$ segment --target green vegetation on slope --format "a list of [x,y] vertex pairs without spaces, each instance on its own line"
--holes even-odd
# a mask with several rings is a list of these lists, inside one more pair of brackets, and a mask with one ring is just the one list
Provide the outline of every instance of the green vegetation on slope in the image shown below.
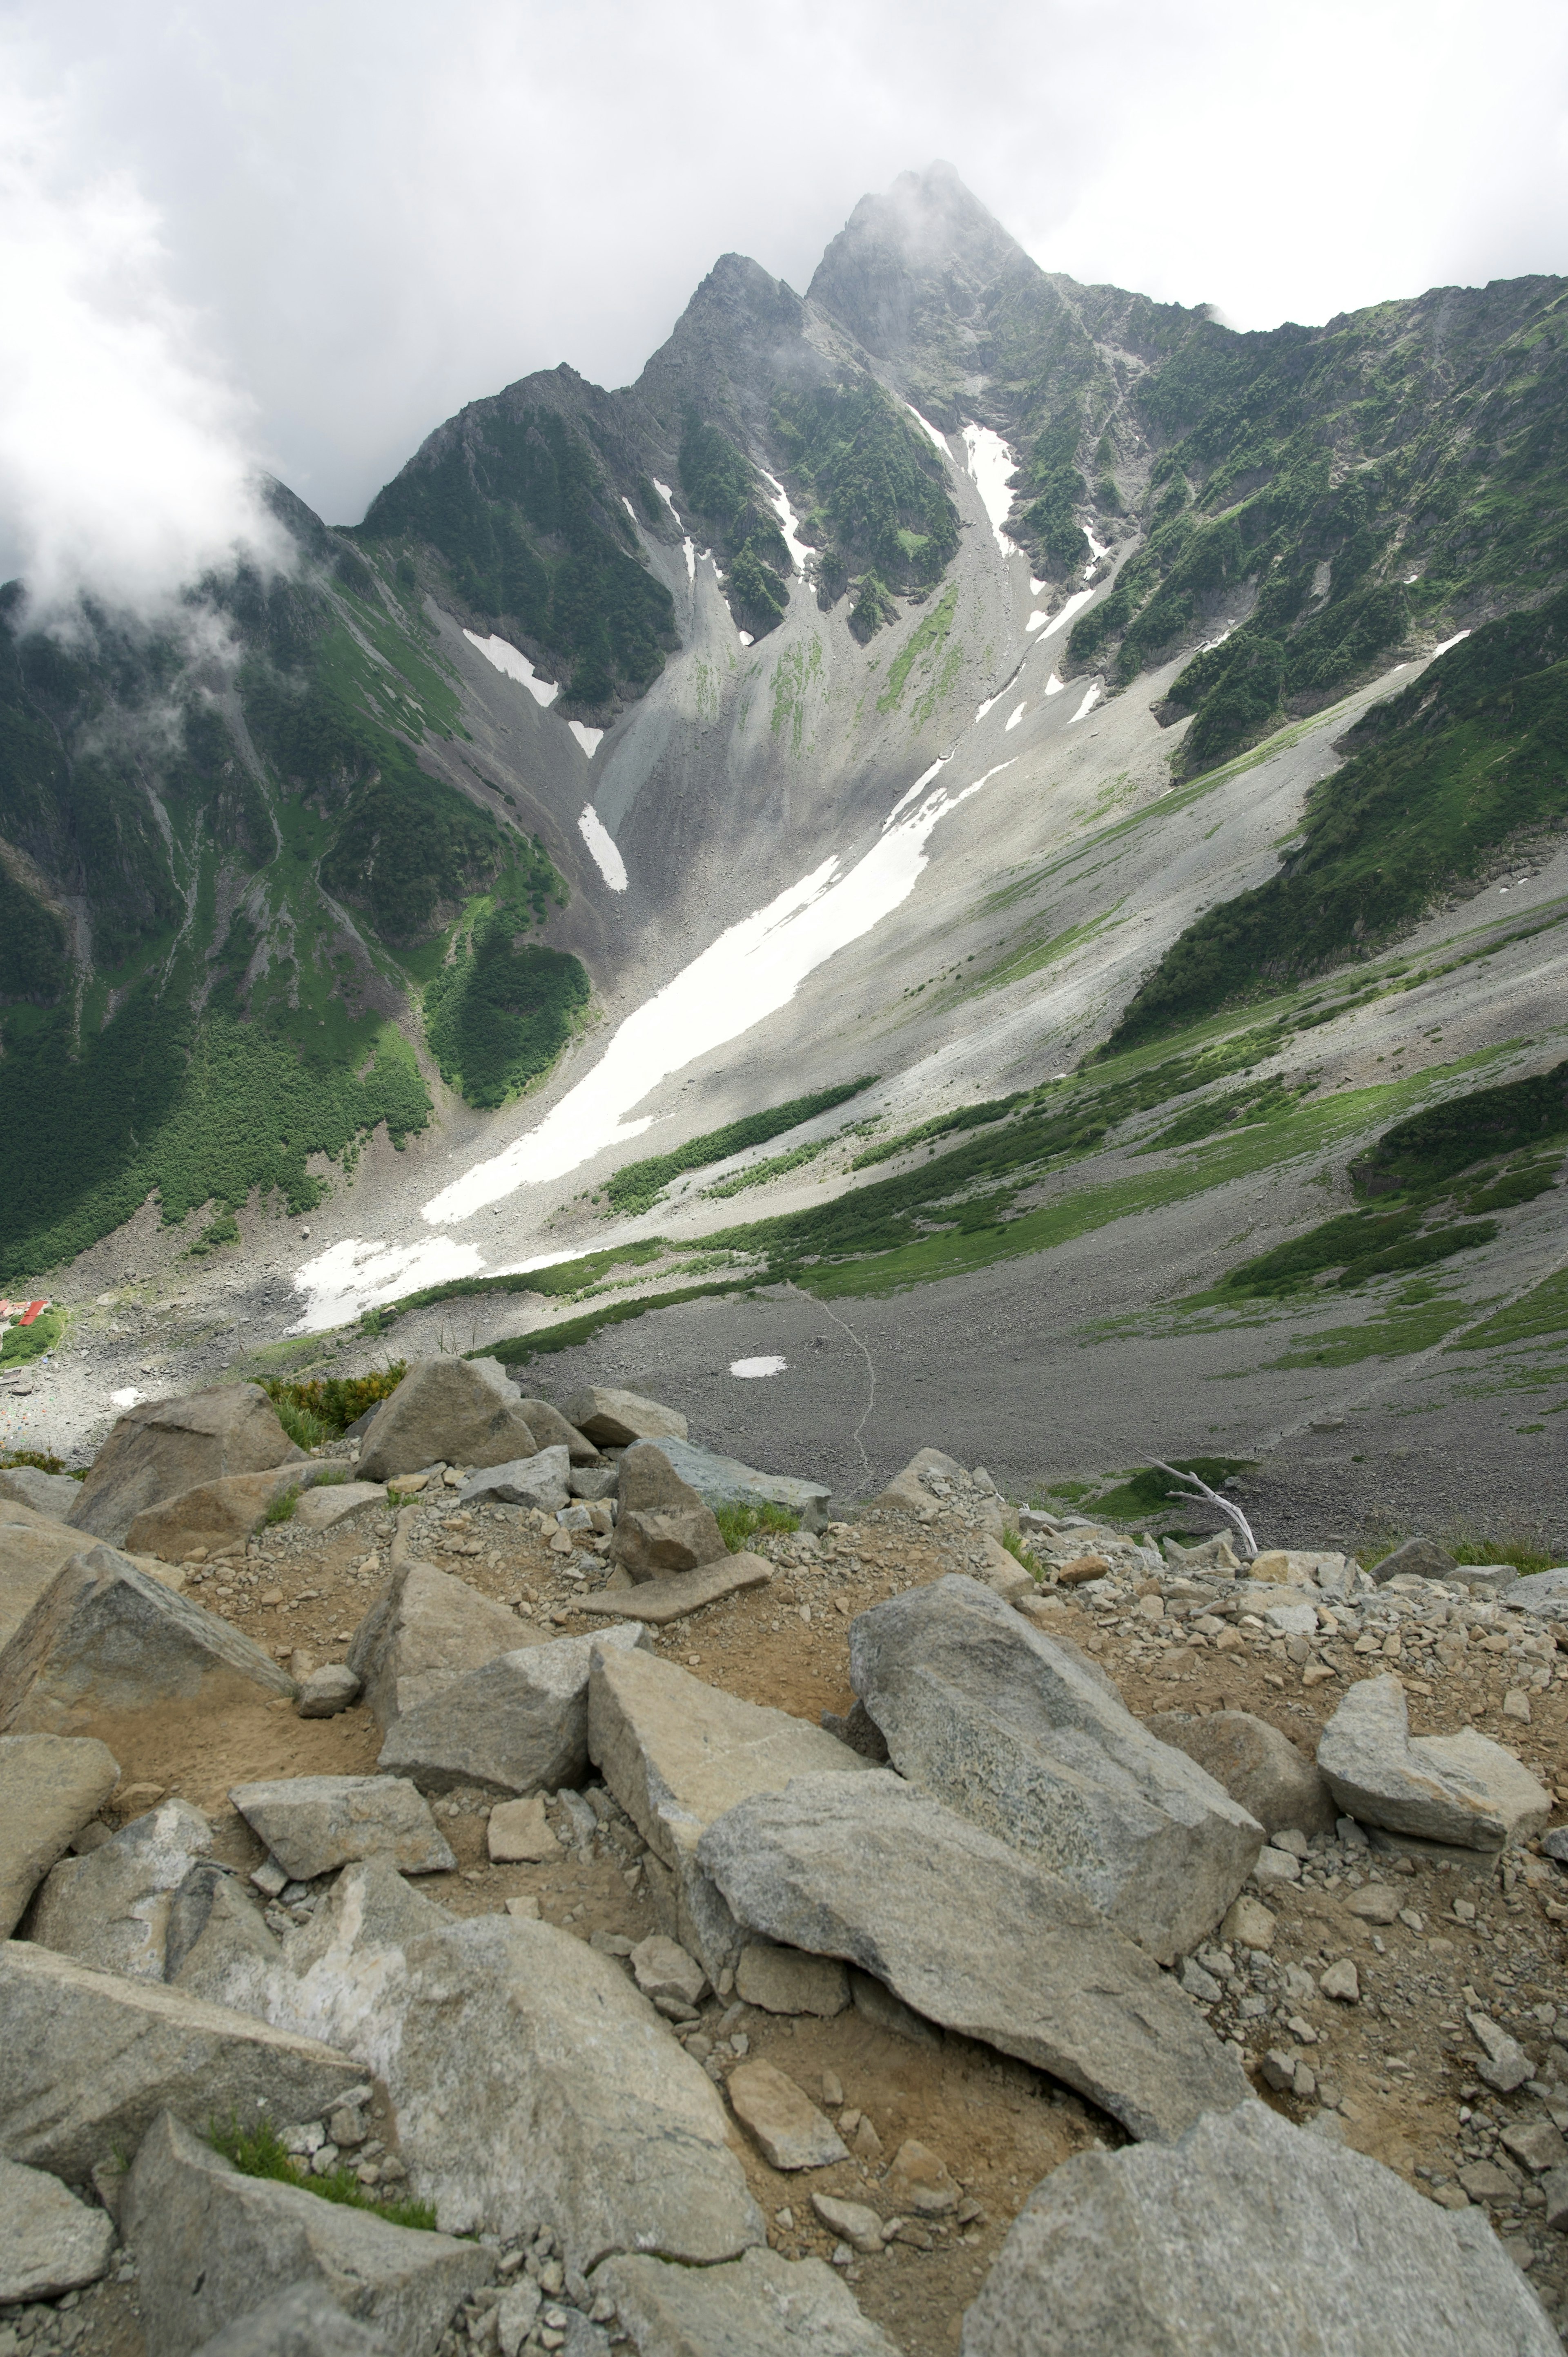
[[770,429],[789,471],[807,494],[801,537],[824,547],[820,567],[824,594],[833,601],[863,574],[852,626],[863,642],[889,615],[889,590],[929,585],[939,578],[958,547],[959,518],[947,490],[944,465],[925,436],[874,380],[778,393],[770,413]]
[[623,1166],[612,1174],[604,1192],[610,1211],[634,1216],[650,1208],[667,1184],[678,1175],[724,1159],[752,1146],[765,1143],[875,1085],[877,1075],[870,1075],[784,1103],[697,1136],[668,1153]]
[[687,510],[709,528],[729,575],[728,590],[733,609],[753,636],[759,638],[775,627],[788,606],[790,559],[777,520],[752,464],[717,427],[703,421],[694,408],[686,412],[679,465]]
[[425,985],[424,1005],[427,1038],[446,1082],[476,1106],[497,1106],[520,1093],[552,1066],[588,1006],[592,984],[578,958],[524,941],[529,926],[542,922],[548,908],[565,905],[568,890],[537,837],[523,841],[518,861],[499,877],[493,895],[457,928],[449,956]]

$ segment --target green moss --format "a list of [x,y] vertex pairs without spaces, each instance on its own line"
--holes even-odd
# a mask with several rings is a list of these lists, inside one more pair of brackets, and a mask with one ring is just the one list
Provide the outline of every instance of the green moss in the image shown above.
[[263,1379],[263,1386],[283,1419],[289,1411],[312,1419],[322,1427],[321,1438],[336,1438],[370,1409],[392,1394],[406,1371],[406,1361],[397,1361],[362,1376],[317,1378],[301,1382],[280,1378]]
[[752,1540],[760,1535],[783,1535],[797,1532],[800,1526],[799,1515],[769,1501],[759,1503],[724,1503],[713,1509],[726,1546],[732,1554],[747,1549]]
[[[829,544],[845,575],[868,569],[880,590],[929,584],[939,578],[958,547],[959,518],[946,488],[946,470],[924,435],[873,379],[777,395],[770,414],[770,429],[789,477],[803,489],[810,524]],[[866,605],[866,587],[863,585],[859,611]]]
[[665,1187],[678,1175],[724,1159],[749,1146],[761,1144],[846,1101],[875,1084],[876,1076],[870,1075],[781,1103],[693,1138],[671,1152],[621,1167],[613,1173],[604,1191],[609,1210],[623,1215],[635,1215],[650,1209]]
[[[1166,1511],[1172,1503],[1191,1505],[1194,1493],[1171,1485],[1169,1475],[1152,1468],[1141,1468],[1125,1474],[1115,1486],[1093,1494],[1093,1511],[1115,1520],[1133,1521]],[[1198,1457],[1186,1459],[1176,1465],[1175,1470],[1191,1472],[1216,1490],[1230,1476],[1255,1469],[1256,1460]]]
[[437,2229],[434,2205],[416,2200],[381,2201],[369,2194],[349,2168],[340,2165],[325,2173],[316,2173],[289,2154],[274,2124],[263,2118],[252,2127],[242,2127],[234,2115],[226,2125],[209,2121],[207,2141],[244,2175],[292,2185],[332,2203],[370,2212],[400,2227],[435,2233]]

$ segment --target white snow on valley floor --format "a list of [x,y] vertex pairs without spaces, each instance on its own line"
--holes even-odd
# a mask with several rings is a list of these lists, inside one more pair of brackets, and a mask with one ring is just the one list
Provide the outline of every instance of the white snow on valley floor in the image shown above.
[[689,586],[694,584],[695,564],[695,554],[694,544],[691,537],[687,536],[683,541],[682,544],[688,574]]
[[1061,630],[1096,594],[1093,589],[1084,589],[1069,597],[1058,613],[1048,618],[1031,614],[1027,627],[1030,631],[1040,631],[1042,643]]
[[585,805],[578,821],[579,830],[606,883],[613,891],[623,892],[628,889],[628,879],[624,862],[617,845],[593,806]]
[[567,723],[571,732],[576,739],[586,756],[591,759],[595,754],[606,732],[603,728],[594,727],[577,721]]
[[1053,670],[1048,677],[1044,692],[1045,695],[1048,697],[1064,692],[1064,685]]
[[346,1322],[367,1308],[383,1305],[411,1291],[478,1273],[485,1264],[478,1247],[442,1235],[405,1247],[391,1247],[383,1241],[349,1239],[332,1246],[295,1271],[295,1287],[307,1297],[307,1308],[296,1331],[320,1331]]
[[1047,586],[1046,582],[1030,576],[1030,595],[1036,597],[1041,595]]
[[945,436],[911,404],[906,402],[904,405],[930,439],[943,459],[950,465],[951,458]]
[[934,780],[951,756],[938,758],[895,804],[883,823],[882,833],[886,833],[895,823],[911,802],[929,784]]
[[768,490],[770,501],[779,518],[780,531],[795,571],[803,577],[806,572],[808,561],[814,553],[799,537],[798,520],[782,485],[764,468],[758,469]]
[[755,642],[753,635],[742,630],[738,630],[737,634],[741,645],[746,647],[752,646]]
[[968,456],[969,471],[976,484],[998,546],[1004,555],[1014,553],[1015,545],[1002,528],[1012,505],[1012,493],[1007,488],[1008,478],[1015,471],[1016,461],[1005,443],[994,431],[972,423],[963,426],[962,436]]
[[981,723],[999,701],[1002,694],[1005,692],[1003,688],[981,704],[976,709],[973,726]]
[[1005,730],[1010,731],[1019,725],[1026,708],[1026,699],[1019,703],[1009,717],[1005,725]]
[[1101,683],[1096,680],[1090,685],[1078,710],[1072,716],[1069,725],[1074,725],[1087,716],[1099,700],[1102,692]]
[[424,1205],[423,1217],[433,1227],[466,1219],[521,1188],[559,1178],[603,1152],[643,1135],[652,1118],[634,1112],[662,1079],[739,1037],[789,1002],[808,976],[838,951],[864,936],[908,897],[928,864],[927,842],[937,825],[1011,764],[1004,761],[953,794],[938,785],[845,873],[832,855],[770,903],[726,930],[667,985],[620,1024],[596,1068],[568,1092],[538,1125],[498,1155],[478,1164]]
[[1466,629],[1458,632],[1434,648],[1429,661],[1434,661],[1470,635],[1470,631]]
[[738,1360],[730,1363],[729,1372],[732,1377],[745,1380],[768,1377],[787,1371],[788,1361],[782,1355],[769,1355]]
[[522,652],[496,634],[483,640],[466,628],[463,634],[498,671],[523,685],[542,707],[547,708],[560,693],[559,684],[546,682],[540,677],[532,662]]

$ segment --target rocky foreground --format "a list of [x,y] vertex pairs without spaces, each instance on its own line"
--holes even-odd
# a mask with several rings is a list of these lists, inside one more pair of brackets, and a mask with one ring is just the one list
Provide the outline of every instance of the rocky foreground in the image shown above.
[[0,2357],[70,2348],[105,2357],[634,2350],[648,2357],[836,2352],[1554,2351],[1568,2313],[1568,2009],[1563,1990],[1568,1576],[1459,1566],[1419,1541],[1367,1571],[1340,1554],[1178,1547],[1010,1507],[984,1474],[925,1449],[876,1501],[836,1520],[825,1491],[693,1448],[673,1412],[623,1392],[528,1399],[489,1361],[420,1364],[345,1443],[306,1458],[251,1385],[142,1406],[122,1420],[83,1481],[0,1471]]

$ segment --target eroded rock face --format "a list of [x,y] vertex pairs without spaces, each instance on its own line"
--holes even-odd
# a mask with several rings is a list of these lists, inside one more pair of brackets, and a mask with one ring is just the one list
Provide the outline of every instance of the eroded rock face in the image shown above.
[[517,1402],[542,1450],[564,1445],[573,1466],[596,1466],[603,1463],[597,1446],[550,1404],[537,1397],[522,1396]]
[[1351,1686],[1318,1740],[1317,1764],[1341,1810],[1360,1822],[1455,1846],[1492,1851],[1525,1838],[1547,1824],[1552,1796],[1510,1753],[1468,1727],[1453,1736],[1413,1738],[1409,1735],[1407,1701],[1400,1680],[1392,1675],[1360,1680]]
[[772,2251],[754,2250],[732,2263],[703,2269],[680,2268],[650,2257],[622,2255],[607,2261],[593,2278],[617,2304],[618,2318],[641,2357],[899,2357],[895,2342],[862,2314],[846,2285],[820,2259],[787,2261]]
[[173,1896],[192,1867],[212,1846],[212,1830],[206,1817],[188,1803],[171,1798],[136,1819],[87,1856],[61,1859],[43,1883],[27,1920],[27,1935],[39,1945],[70,1956],[95,1970],[159,1982],[165,1978],[166,1933]]
[[381,1483],[396,1474],[416,1472],[438,1461],[472,1467],[486,1467],[533,1455],[536,1440],[509,1383],[499,1389],[479,1367],[461,1359],[441,1358],[414,1363],[381,1406],[363,1438],[358,1469],[362,1480]]
[[892,1762],[908,1780],[1072,1885],[1122,1931],[1165,1962],[1190,1950],[1218,1922],[1244,1881],[1263,1842],[1262,1828],[1188,1757],[1156,1739],[1052,1640],[975,1579],[950,1576],[895,1596],[855,1619],[851,1631],[851,1682],[886,1740]]
[[606,1386],[585,1386],[565,1401],[563,1412],[566,1419],[599,1448],[628,1447],[639,1440],[673,1437],[684,1441],[688,1437],[688,1420],[678,1412],[632,1392]]
[[660,1440],[660,1447],[676,1475],[708,1505],[776,1503],[799,1514],[806,1530],[824,1528],[831,1491],[826,1484],[796,1477],[764,1472],[739,1460],[671,1437]]
[[1227,2109],[1250,2096],[1242,2070],[1183,1993],[1069,1884],[887,1771],[870,1769],[859,1776],[802,1775],[786,1788],[741,1801],[701,1836],[696,1856],[740,1922],[775,1941],[845,1961],[875,1977],[918,2014],[1053,2072],[1113,2115],[1138,2138],[1172,2139],[1206,2109]]
[[119,1780],[119,1767],[106,1746],[93,1739],[31,1735],[0,1737],[0,1938],[9,1937],[38,1885],[63,1856],[73,1837],[97,1813]]
[[382,1773],[407,1777],[424,1793],[441,1793],[461,1786],[479,1788],[503,1800],[580,1783],[588,1767],[589,1662],[596,1646],[622,1652],[649,1644],[646,1629],[636,1623],[622,1623],[583,1636],[564,1638],[508,1652],[450,1684],[392,1723],[377,1763]]
[[1247,1712],[1220,1710],[1202,1718],[1177,1712],[1161,1713],[1144,1722],[1150,1733],[1192,1759],[1270,1834],[1294,1827],[1308,1835],[1333,1832],[1338,1811],[1317,1768],[1279,1730]]
[[22,1504],[48,1518],[64,1520],[73,1509],[81,1494],[81,1484],[67,1475],[50,1475],[31,1465],[0,1468],[0,1501]]
[[83,1535],[50,1514],[11,1501],[0,1501],[0,1650],[6,1645],[64,1564],[82,1550]]
[[283,1950],[233,1874],[209,1860],[193,1867],[172,1896],[166,1933],[165,1976],[167,1981],[212,2004],[264,2016],[272,1978],[283,1964]]
[[123,1544],[134,1520],[146,1510],[198,1486],[304,1460],[304,1453],[287,1437],[265,1393],[255,1383],[217,1386],[185,1398],[143,1403],[122,1415],[96,1458],[68,1519],[75,1529]]
[[[1199,2120],[1175,2146],[1083,2153],[1049,2173],[1029,2199],[963,2323],[963,2357],[1037,2357],[1041,2351],[1116,2352],[1116,2357],[1251,2357],[1261,2350],[1313,2350],[1366,2357],[1388,2351],[1464,2351],[1466,2357],[1556,2357],[1559,2343],[1528,2284],[1476,2209],[1451,2213],[1423,2199],[1380,2163],[1307,2135],[1257,2102]],[[1354,2266],[1333,2255],[1355,2251]]]
[[401,1717],[420,1707],[465,1674],[516,1647],[520,1628],[513,1613],[467,1583],[418,1559],[403,1563],[356,1630],[346,1664],[361,1681],[364,1699],[383,1731]]
[[259,2291],[268,2285],[313,2283],[351,2314],[363,2319],[408,2357],[434,2357],[454,2308],[494,2275],[495,2255],[479,2244],[396,2226],[371,2212],[328,2202],[302,2188],[244,2175],[170,2115],[164,2114],[143,2140],[122,2197],[122,2221],[138,2260],[138,2303],[149,2345],[170,2357],[185,2357],[254,2307]]

